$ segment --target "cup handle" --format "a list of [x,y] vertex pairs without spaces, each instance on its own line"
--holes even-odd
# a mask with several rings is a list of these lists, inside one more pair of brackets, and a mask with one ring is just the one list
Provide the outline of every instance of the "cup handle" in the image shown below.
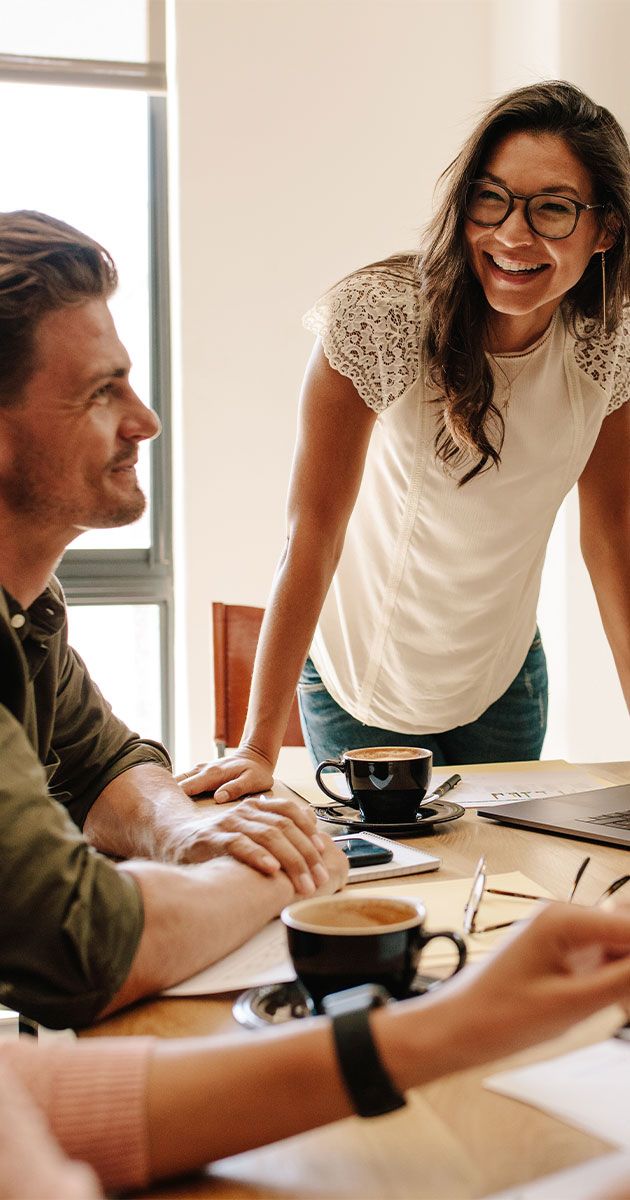
[[321,778],[321,774],[324,768],[329,767],[334,769],[345,775],[345,771],[343,765],[339,762],[335,760],[325,760],[317,766],[315,775],[317,784],[326,795],[337,803],[344,803],[343,798],[328,789]]
[[422,935],[422,943],[421,952],[429,941],[438,938],[446,938],[452,941],[456,947],[458,952],[458,961],[450,975],[444,978],[450,978],[464,967],[467,957],[467,949],[464,939],[458,934],[451,931],[438,931]]

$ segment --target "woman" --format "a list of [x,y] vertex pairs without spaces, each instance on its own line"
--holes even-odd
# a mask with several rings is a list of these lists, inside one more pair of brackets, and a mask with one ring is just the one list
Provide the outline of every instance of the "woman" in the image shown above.
[[[157,1040],[137,1038],[90,1039],[77,1044],[52,1041],[39,1046],[0,1041],[0,1200],[56,1200],[61,1196],[83,1200],[103,1194],[90,1170],[64,1158],[88,1162],[108,1190],[145,1187],[150,1179],[176,1174],[352,1114],[353,1107],[337,1060],[330,1019],[319,1017],[251,1037]],[[370,1015],[369,1024],[388,1083],[399,1093],[448,1073],[478,1065],[552,1037],[610,1003],[630,1003],[630,917],[627,907],[612,911],[553,903],[546,907],[491,958],[463,972],[430,995],[385,1006]]]
[[320,337],[306,373],[288,506],[289,537],[277,571],[259,646],[245,730],[239,751],[218,765],[196,768],[182,784],[189,795],[213,788],[218,802],[269,787],[295,685],[312,641],[298,688],[306,741],[315,762],[349,747],[418,743],[433,750],[435,764],[539,758],[545,731],[547,700],[545,657],[536,625],[536,606],[546,545],[559,506],[574,482],[579,481],[582,548],[626,697],[630,704],[630,404],[630,322],[623,307],[630,290],[630,157],[625,137],[614,117],[570,84],[551,82],[519,89],[495,103],[446,172],[446,192],[417,259],[402,256],[360,271],[333,288],[305,319]]

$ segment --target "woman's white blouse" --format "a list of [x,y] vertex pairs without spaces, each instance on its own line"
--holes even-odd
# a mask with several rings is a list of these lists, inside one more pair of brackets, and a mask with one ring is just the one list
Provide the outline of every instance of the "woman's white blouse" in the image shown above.
[[604,335],[596,321],[582,327],[579,341],[571,333],[560,309],[540,341],[523,354],[494,356],[495,400],[506,420],[500,469],[490,468],[460,488],[447,470],[433,450],[441,406],[424,382],[419,350],[420,310],[413,280],[374,269],[349,277],[325,296],[304,318],[305,326],[319,336],[329,364],[351,380],[366,404],[379,414],[370,443],[360,492],[349,523],[342,556],[323,607],[310,654],[331,696],[360,722],[405,733],[439,732],[474,721],[506,690],[522,666],[535,631],[537,602],[546,546],[558,508],[586,464],[605,416],[630,396],[630,320],[616,333]]

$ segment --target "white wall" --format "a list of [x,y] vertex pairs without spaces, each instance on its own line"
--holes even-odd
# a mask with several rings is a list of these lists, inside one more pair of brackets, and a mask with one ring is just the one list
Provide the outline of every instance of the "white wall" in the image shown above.
[[177,492],[178,562],[178,759],[182,765],[210,754],[212,728],[209,606],[212,599],[263,604],[284,535],[284,502],[295,424],[296,398],[311,339],[300,327],[300,314],[329,283],[361,263],[416,244],[419,228],[430,212],[433,184],[487,101],[506,87],[552,73],[562,12],[551,0],[529,0],[526,37],[523,4],[496,0],[169,0],[169,81],[171,90],[172,222],[177,403],[182,433],[176,450],[180,483]]
[[[575,488],[558,516],[548,554],[540,608],[540,622],[548,653],[551,683],[549,728],[544,751],[547,756],[561,756],[576,760],[602,760],[628,757],[630,742],[630,722],[608,644],[601,625],[593,590],[580,554],[577,494]],[[630,132],[630,91],[628,87],[627,48],[630,43],[630,4],[622,0],[561,0],[556,6],[556,32],[557,76],[571,80],[614,113],[626,130]]]

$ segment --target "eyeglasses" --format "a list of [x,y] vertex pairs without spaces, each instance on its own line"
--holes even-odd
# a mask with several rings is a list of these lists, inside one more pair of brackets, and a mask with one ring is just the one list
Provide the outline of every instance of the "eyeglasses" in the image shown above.
[[555,193],[542,193],[526,196],[513,193],[505,187],[488,180],[479,179],[469,183],[465,195],[464,205],[466,216],[475,224],[487,227],[496,227],[501,225],[513,211],[515,200],[524,201],[525,218],[529,226],[536,234],[549,239],[559,240],[570,236],[575,229],[581,213],[605,207],[604,204],[589,205]]
[[[477,927],[477,917],[482,899],[485,893],[539,901],[549,901],[549,897],[500,889],[487,886],[486,856],[482,856],[477,865],[469,896],[464,909],[463,930],[465,934],[479,934],[509,927],[521,919],[517,917],[510,920],[482,927]],[[596,907],[630,881],[630,874],[615,879],[594,903]],[[568,897],[569,904],[573,901],[578,885],[590,861],[589,855],[582,862],[577,872]]]

